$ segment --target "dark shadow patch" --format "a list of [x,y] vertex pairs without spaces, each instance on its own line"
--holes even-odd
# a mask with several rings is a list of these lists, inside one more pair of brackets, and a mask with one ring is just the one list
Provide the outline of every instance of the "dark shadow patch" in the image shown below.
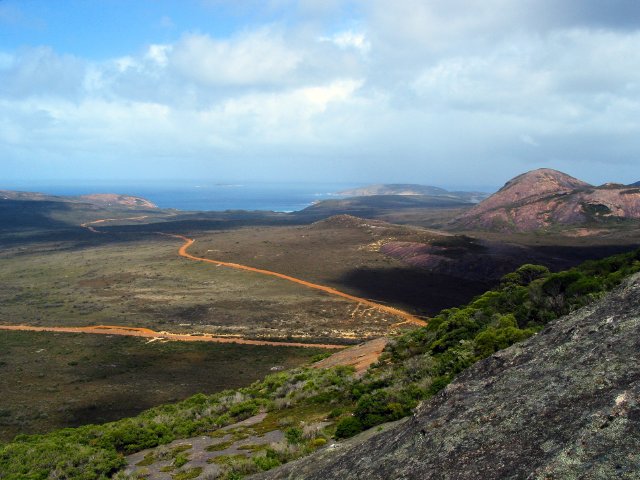
[[368,298],[380,303],[406,308],[420,314],[430,315],[438,312],[442,309],[468,302],[475,296],[491,288],[492,283],[456,278],[451,276],[431,273],[409,268],[360,268],[350,272],[335,281],[346,286],[348,290],[361,297]]

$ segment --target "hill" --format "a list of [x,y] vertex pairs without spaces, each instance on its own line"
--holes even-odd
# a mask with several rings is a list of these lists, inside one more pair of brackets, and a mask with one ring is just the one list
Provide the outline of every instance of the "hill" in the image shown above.
[[389,213],[394,213],[405,210],[426,209],[437,209],[469,207],[473,205],[469,201],[443,196],[409,195],[373,195],[320,201],[292,215],[308,219],[318,219],[336,215],[346,214],[360,217],[371,218],[379,217]]
[[361,196],[388,195],[398,195],[413,196],[417,195],[456,198],[467,202],[476,203],[487,197],[487,194],[482,192],[476,192],[456,191],[452,192],[442,188],[417,184],[375,184],[368,186],[345,190],[337,193],[339,194],[352,197]]
[[151,202],[143,198],[134,196],[115,194],[95,194],[75,196],[61,196],[32,192],[0,190],[0,224],[4,232],[26,230],[46,230],[50,232],[72,229],[77,229],[80,224],[101,218],[160,217],[170,215]]
[[150,201],[143,198],[134,196],[110,193],[102,194],[93,194],[73,196],[65,196],[51,195],[35,192],[28,192],[5,190],[0,190],[0,199],[5,200],[30,201],[42,201],[72,203],[82,203],[104,207],[121,208],[150,209],[157,209],[158,207]]
[[596,187],[558,171],[550,169],[538,169],[518,176],[508,182],[496,193],[452,221],[451,225],[454,229],[471,230],[491,230],[524,232],[537,230],[583,226],[612,226],[626,220],[640,219],[640,189],[614,184],[607,184]]
[[633,183],[628,186],[636,186],[640,187],[640,181]]
[[640,364],[628,361],[640,350],[640,276],[636,277],[599,303],[583,309],[550,324],[539,334],[522,343],[495,354],[470,368],[436,396],[419,407],[410,420],[361,443],[357,442],[323,450],[309,457],[255,477],[263,479],[333,479],[442,478],[475,479],[533,478],[636,478],[640,447]]

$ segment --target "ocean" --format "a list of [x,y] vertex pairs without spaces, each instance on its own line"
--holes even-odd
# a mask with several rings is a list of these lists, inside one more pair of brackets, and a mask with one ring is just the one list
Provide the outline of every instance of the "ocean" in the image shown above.
[[172,208],[182,210],[210,211],[239,210],[268,210],[280,212],[288,212],[301,210],[317,201],[333,198],[342,198],[337,192],[362,185],[347,183],[245,183],[241,182],[219,183],[195,183],[142,185],[130,184],[28,185],[17,185],[10,188],[15,190],[32,191],[55,195],[77,195],[95,193],[116,193],[142,197],[163,208]]

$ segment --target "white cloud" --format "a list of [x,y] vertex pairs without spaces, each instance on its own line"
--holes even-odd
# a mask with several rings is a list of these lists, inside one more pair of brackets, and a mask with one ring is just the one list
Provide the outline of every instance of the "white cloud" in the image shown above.
[[172,51],[173,47],[170,45],[157,44],[153,44],[148,47],[145,58],[150,60],[159,66],[164,67],[168,66],[169,60],[169,56]]
[[217,40],[207,35],[195,34],[188,35],[175,45],[169,56],[170,65],[184,77],[205,86],[232,86],[265,85],[284,82],[300,63],[301,56],[288,45],[280,35],[269,29],[261,29],[256,31],[245,33],[231,40]]
[[364,54],[368,53],[371,49],[371,45],[364,33],[349,30],[337,33],[329,37],[324,36],[320,37],[320,41],[325,42],[330,42],[342,49],[354,49],[359,51]]
[[124,56],[114,60],[114,64],[121,73],[133,68],[137,67],[137,61],[133,57],[129,56]]
[[53,96],[57,95],[68,96],[74,96],[78,94],[85,72],[86,62],[70,55],[62,55],[58,54],[48,47],[38,47],[34,48],[26,48],[14,54],[12,58],[5,58],[5,68],[0,69],[0,95],[16,97],[28,97],[32,95]]

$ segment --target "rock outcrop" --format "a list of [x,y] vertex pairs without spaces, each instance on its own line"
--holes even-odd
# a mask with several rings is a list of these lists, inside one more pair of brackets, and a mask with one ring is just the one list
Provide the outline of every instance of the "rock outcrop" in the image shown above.
[[629,219],[640,219],[640,189],[617,184],[607,184],[596,187],[558,171],[549,169],[540,169],[523,174],[509,181],[498,192],[455,219],[451,225],[454,229],[471,230],[528,231],[594,224],[603,224]]
[[257,476],[262,479],[342,480],[347,479],[556,479],[583,478],[587,479],[640,478],[640,319],[640,275],[636,275],[602,300],[549,324],[543,331],[528,340],[497,353],[471,367],[432,399],[421,404],[410,420],[364,441],[330,446],[311,456]]

